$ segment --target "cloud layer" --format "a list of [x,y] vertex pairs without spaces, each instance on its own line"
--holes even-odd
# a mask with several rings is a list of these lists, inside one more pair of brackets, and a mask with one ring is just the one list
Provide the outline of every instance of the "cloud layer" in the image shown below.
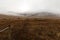
[[18,12],[35,12],[46,11],[53,12],[60,13],[60,0],[0,0],[0,12],[5,12],[9,11]]

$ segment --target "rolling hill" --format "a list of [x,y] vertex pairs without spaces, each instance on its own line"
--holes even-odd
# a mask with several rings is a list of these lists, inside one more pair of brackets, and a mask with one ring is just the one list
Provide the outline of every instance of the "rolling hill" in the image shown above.
[[0,18],[0,40],[60,40],[60,16],[59,18],[56,14],[50,13],[50,14],[47,12],[42,12],[41,14],[39,13],[29,15],[31,14],[24,14],[26,15],[22,14],[23,15],[25,16],[13,16],[9,15],[11,16],[7,15],[2,15],[1,13]]

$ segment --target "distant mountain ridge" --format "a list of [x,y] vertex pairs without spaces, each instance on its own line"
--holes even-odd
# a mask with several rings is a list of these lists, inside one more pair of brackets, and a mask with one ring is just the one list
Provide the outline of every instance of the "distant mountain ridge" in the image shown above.
[[40,12],[36,13],[30,13],[18,14],[19,15],[29,17],[60,17],[58,16],[60,15],[49,12]]
[[49,17],[54,18],[52,17],[56,18],[60,18],[60,17],[57,13],[47,12],[35,12],[37,13],[31,12],[32,13],[28,12],[26,13],[22,13],[10,12],[6,12],[8,13],[3,14],[5,13],[0,13],[4,15],[7,14],[5,15],[17,16],[28,17],[28,18],[31,17],[35,17],[39,18],[44,17]]

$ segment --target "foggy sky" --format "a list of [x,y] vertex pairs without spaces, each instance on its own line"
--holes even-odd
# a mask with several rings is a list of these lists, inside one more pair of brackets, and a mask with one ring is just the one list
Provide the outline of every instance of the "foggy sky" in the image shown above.
[[57,12],[60,13],[60,0],[0,0],[0,12],[5,12],[9,11],[18,12],[32,12],[45,11]]

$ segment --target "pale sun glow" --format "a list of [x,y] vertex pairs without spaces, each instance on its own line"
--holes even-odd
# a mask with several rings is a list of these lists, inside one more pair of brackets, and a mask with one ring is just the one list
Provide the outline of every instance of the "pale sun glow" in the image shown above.
[[22,6],[21,4],[19,8],[20,12],[26,12],[30,10],[30,5],[29,7],[28,3],[24,2],[26,3],[23,3]]

